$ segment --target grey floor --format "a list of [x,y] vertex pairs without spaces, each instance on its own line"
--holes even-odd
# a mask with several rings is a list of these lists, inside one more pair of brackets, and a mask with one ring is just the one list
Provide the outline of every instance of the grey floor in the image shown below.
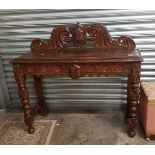
[[[50,119],[57,120],[57,125],[56,125],[51,139],[50,144],[57,144],[74,145],[78,144],[89,145],[93,144],[94,145],[107,145],[124,144],[128,145],[133,144],[137,145],[138,144],[142,144],[146,145],[155,144],[155,140],[150,141],[146,141],[144,137],[144,131],[139,123],[136,129],[136,136],[133,138],[129,138],[127,135],[127,124],[124,119],[125,112],[121,110],[107,110],[105,111],[89,111],[69,112],[56,112],[50,113],[45,117],[37,116],[36,119]],[[9,112],[1,111],[0,114],[0,125],[2,121],[3,122],[13,120],[23,120],[23,114],[18,112]]]

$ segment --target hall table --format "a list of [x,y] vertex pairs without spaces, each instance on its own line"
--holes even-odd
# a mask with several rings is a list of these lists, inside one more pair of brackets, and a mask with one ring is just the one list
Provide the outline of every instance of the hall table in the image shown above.
[[[24,120],[28,127],[28,133],[32,134],[35,130],[33,126],[35,114],[46,115],[48,111],[44,102],[44,98],[42,88],[42,76],[68,76],[76,80],[86,75],[91,76],[96,75],[98,76],[103,75],[107,76],[114,75],[116,76],[121,75],[127,75],[128,79],[127,84],[127,108],[128,130],[128,134],[131,138],[135,136],[135,129],[137,122],[137,110],[139,102],[140,96],[140,78],[141,62],[143,60],[140,54],[136,49],[135,42],[128,36],[122,36],[116,39],[112,39],[106,27],[98,23],[93,24],[89,26],[83,26],[79,23],[67,26],[61,25],[55,27],[52,32],[49,40],[45,41],[37,38],[32,41],[31,46],[31,51],[11,61],[13,68],[15,78],[18,84],[19,92],[24,111]],[[26,86],[26,76],[31,76],[34,78],[34,82],[38,101],[34,109],[29,102],[29,95],[28,90]]]

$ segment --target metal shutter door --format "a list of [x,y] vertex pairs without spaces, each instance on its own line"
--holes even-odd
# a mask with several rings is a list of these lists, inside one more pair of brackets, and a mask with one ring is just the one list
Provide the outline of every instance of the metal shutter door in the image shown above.
[[[4,70],[5,77],[8,90],[8,97],[11,103],[7,102],[7,108],[17,108],[21,107],[17,89],[17,85],[14,79],[12,69],[10,62],[13,59],[30,50],[30,44],[33,38],[38,38],[47,39],[50,37],[50,33],[53,27],[60,24],[66,24],[75,23],[78,21],[85,25],[97,22],[102,23],[106,26],[113,37],[117,37],[121,35],[130,35],[135,40],[138,49],[140,49],[141,53],[145,60],[142,64],[142,69],[141,78],[143,81],[150,80],[155,80],[155,11],[139,10],[0,10],[0,51],[2,55],[2,63]],[[45,98],[49,109],[56,108],[66,108],[70,107],[75,108],[119,108],[126,105],[126,77],[85,77],[78,80],[73,80],[67,77],[65,78],[51,78],[43,79],[43,83]],[[30,93],[30,100],[33,105],[36,101],[34,90],[32,78],[27,80],[28,86]]]

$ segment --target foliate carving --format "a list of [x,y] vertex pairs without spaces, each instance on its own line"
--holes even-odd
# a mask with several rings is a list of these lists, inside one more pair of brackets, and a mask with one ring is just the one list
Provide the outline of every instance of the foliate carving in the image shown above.
[[74,63],[76,64],[62,64],[58,65],[54,64],[48,65],[50,64],[24,64],[22,67],[24,74],[29,75],[61,75],[59,76],[69,75],[71,78],[76,79],[86,75],[94,75],[111,74],[126,74],[129,72],[130,66],[129,64],[125,63],[112,63],[98,64],[94,65],[90,63],[86,64],[82,64],[78,63],[79,64]]
[[62,75],[62,76],[66,74],[67,72],[66,68],[65,70],[65,64],[64,66],[62,65],[55,65],[43,64],[45,65],[41,64],[24,64],[22,68],[23,68],[23,70],[24,74],[29,75],[50,75],[48,74],[53,75],[51,74],[58,75]]
[[69,76],[73,79],[79,79],[80,77],[80,66],[75,64],[74,64],[70,66],[69,67]]
[[92,44],[96,47],[111,47],[112,45],[112,39],[106,27],[100,24],[93,24],[93,25],[87,28],[87,31],[90,36],[89,40],[91,44]]
[[36,39],[34,39],[31,44],[31,51],[33,52],[38,51],[42,51],[50,49],[49,43],[42,40],[38,38]]
[[80,23],[78,23],[74,26],[69,28],[71,32],[72,36],[72,40],[71,40],[73,44],[77,47],[81,47],[80,48],[86,45],[87,37],[87,29],[83,27]]
[[81,66],[81,74],[93,73],[94,75],[97,74],[95,75],[102,74],[100,75],[104,74],[108,74],[106,73],[113,74],[126,74],[129,70],[129,65],[125,63],[123,65],[119,63],[106,63],[104,64],[99,64],[94,66],[93,64],[89,64]]
[[64,46],[69,44],[70,42],[70,40],[66,40],[68,39],[66,38],[70,36],[70,32],[68,28],[64,26],[60,26],[62,25],[55,27],[53,30],[51,34],[51,39],[50,37],[49,43],[51,48],[63,48]]
[[40,39],[34,39],[31,44],[31,50],[34,51],[46,51],[50,49],[60,48],[71,47],[77,47],[82,48],[87,46],[92,45],[98,48],[113,48],[111,47],[120,48],[125,48],[129,50],[131,50],[135,49],[135,43],[130,37],[126,36],[122,36],[119,38],[115,40],[113,40],[106,27],[98,23],[92,25],[87,27],[82,26],[80,23],[75,24],[77,25],[69,26],[70,27],[63,26],[61,25],[54,28],[51,34],[51,35],[50,39],[46,42],[45,42]]
[[136,45],[135,42],[130,38],[132,37],[126,36],[120,36],[122,37],[118,38],[118,41],[115,41],[119,43],[116,44],[119,44],[117,45],[121,47],[125,47],[130,50],[131,50],[135,49]]

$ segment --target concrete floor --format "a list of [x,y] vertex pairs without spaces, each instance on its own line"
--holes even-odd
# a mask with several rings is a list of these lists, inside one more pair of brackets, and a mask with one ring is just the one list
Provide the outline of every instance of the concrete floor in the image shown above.
[[[138,125],[136,129],[136,136],[133,138],[129,138],[127,135],[127,124],[124,120],[125,112],[121,110],[106,110],[102,111],[93,111],[65,112],[66,111],[60,112],[54,112],[50,113],[45,117],[37,116],[36,119],[50,119],[57,120],[57,124],[55,128],[51,139],[50,144],[63,144],[67,145],[82,144],[87,145],[85,144],[92,145],[90,144],[97,145],[97,144],[104,145],[125,144],[127,145],[134,144],[155,144],[154,140],[150,141],[146,141],[144,137],[144,132],[142,128]],[[23,120],[23,115],[22,113],[8,112],[1,111],[0,114],[0,124],[5,121],[16,120]]]

